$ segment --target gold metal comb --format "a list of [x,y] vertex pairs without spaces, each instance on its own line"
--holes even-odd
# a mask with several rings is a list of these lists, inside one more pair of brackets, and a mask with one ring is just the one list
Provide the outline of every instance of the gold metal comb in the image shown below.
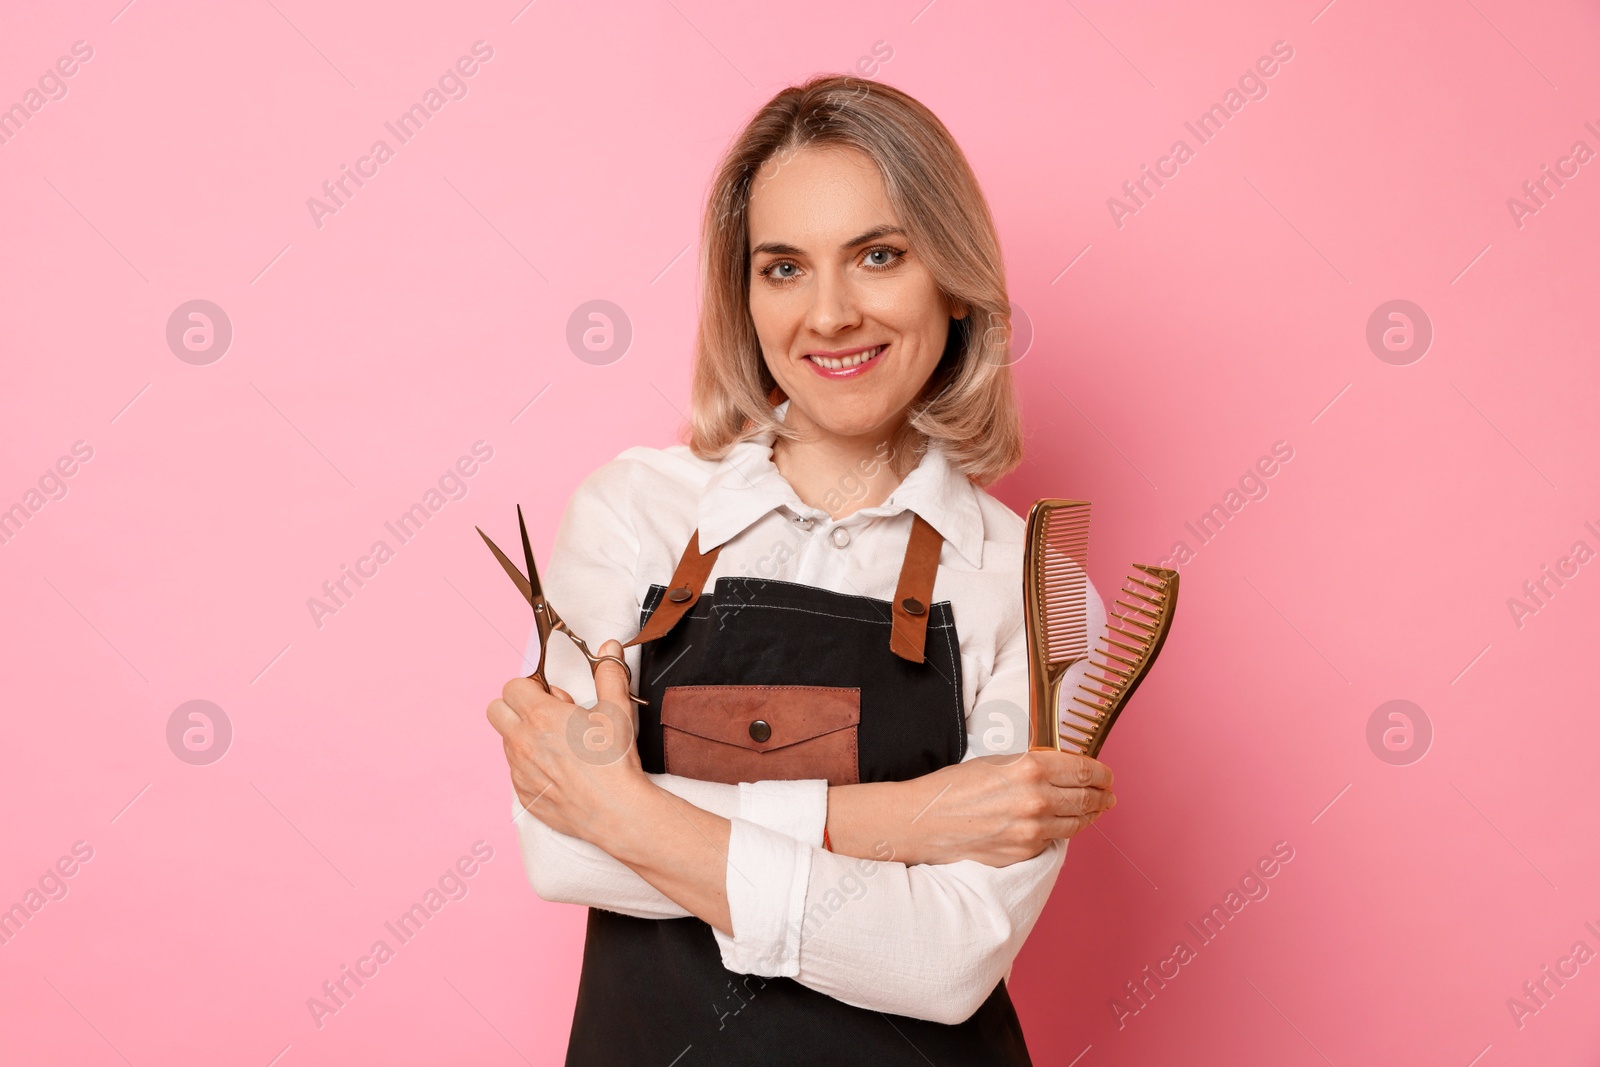
[[[1177,602],[1178,571],[1144,564],[1133,565],[1143,576],[1129,576],[1115,603],[1123,612],[1108,612],[1105,648],[1088,649],[1086,583],[1090,505],[1085,501],[1044,497],[1030,507],[1025,538],[1024,589],[1030,688],[1031,749],[1072,750],[1095,758],[1114,723],[1158,655],[1169,630]],[[1069,668],[1087,658],[1089,665],[1083,682],[1065,709],[1060,708],[1060,687]]]
[[1028,514],[1025,539],[1024,592],[1030,687],[1031,749],[1059,749],[1057,707],[1062,679],[1069,667],[1086,657],[1088,650],[1086,584],[1090,502],[1046,497],[1035,501]]
[[1124,610],[1121,614],[1108,613],[1105,649],[1094,649],[1085,678],[1066,709],[1062,747],[1096,758],[1116,719],[1160,653],[1175,613],[1180,577],[1177,570],[1144,564],[1133,564],[1139,574],[1128,575],[1116,604]]

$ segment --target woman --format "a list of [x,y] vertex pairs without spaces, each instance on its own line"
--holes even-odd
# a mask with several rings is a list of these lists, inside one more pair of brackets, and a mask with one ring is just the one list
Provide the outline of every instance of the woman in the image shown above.
[[[545,667],[552,688],[512,679],[487,713],[505,741],[527,874],[541,898],[591,906],[567,1064],[1030,1063],[1004,979],[1051,890],[1069,838],[1114,804],[1109,769],[1078,754],[1027,750],[1027,663],[1021,592],[1023,519],[981,489],[1020,462],[1021,436],[1007,361],[1009,310],[997,238],[981,192],[962,154],[938,119],[902,91],[855,79],[825,76],[780,93],[753,118],[725,157],[707,206],[702,247],[703,295],[688,446],[630,448],[589,476],[572,496],[545,569],[545,594],[581,635],[638,634],[597,649],[625,659],[642,705],[635,728],[628,677],[615,660],[589,667],[569,642],[552,642]],[[1103,605],[1090,587],[1091,637],[1104,627]]]

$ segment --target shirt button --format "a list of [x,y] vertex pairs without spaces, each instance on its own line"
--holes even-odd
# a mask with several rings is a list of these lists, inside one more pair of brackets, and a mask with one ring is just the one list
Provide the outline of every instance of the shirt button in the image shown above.
[[830,538],[836,547],[843,548],[849,544],[850,540],[850,535],[848,530],[842,527],[837,527],[830,533]]

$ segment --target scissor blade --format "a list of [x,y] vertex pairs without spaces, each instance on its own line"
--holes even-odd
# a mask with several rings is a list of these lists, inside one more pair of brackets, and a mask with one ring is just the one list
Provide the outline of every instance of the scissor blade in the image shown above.
[[535,597],[542,597],[542,588],[521,509],[518,503],[517,508],[521,538],[526,562],[528,579],[531,590],[531,595]]
[[475,527],[484,541],[510,577],[529,604],[533,605],[535,597],[534,591],[528,580],[519,572],[513,563],[480,528]]

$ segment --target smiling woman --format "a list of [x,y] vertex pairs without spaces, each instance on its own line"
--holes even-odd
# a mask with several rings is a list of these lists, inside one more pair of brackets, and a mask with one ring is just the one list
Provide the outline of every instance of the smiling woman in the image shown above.
[[[896,478],[915,466],[923,438],[939,439],[958,469],[987,485],[1020,463],[1022,434],[1009,374],[1010,311],[999,244],[985,199],[959,147],[931,110],[891,86],[838,76],[781,93],[751,122],[724,160],[706,211],[703,269],[708,281],[694,378],[691,446],[697,454],[720,456],[735,442],[772,431],[779,442],[794,441],[817,430],[815,401],[828,396],[827,430],[871,451],[860,436],[905,411],[893,439]],[[772,413],[771,395],[798,400],[782,424]]]
[[[701,307],[688,442],[664,448],[632,446],[587,477],[570,500],[543,576],[545,595],[586,639],[638,632],[600,645],[596,672],[568,641],[528,652],[551,682],[512,678],[486,712],[503,739],[516,797],[512,805],[530,883],[542,898],[590,907],[567,1064],[702,1063],[1030,1064],[1006,979],[1060,872],[1067,841],[1114,804],[1110,769],[1078,753],[1027,749],[1028,666],[1022,598],[1023,519],[983,489],[1020,463],[1022,438],[1009,370],[1009,312],[998,237],[971,168],[938,118],[899,89],[846,77],[823,77],[781,92],[754,116],[722,161],[703,218]],[[1087,585],[1091,641],[1105,631],[1104,604]],[[1086,660],[1062,682],[1068,691],[1081,680]],[[997,730],[1005,708],[1025,717]]]

